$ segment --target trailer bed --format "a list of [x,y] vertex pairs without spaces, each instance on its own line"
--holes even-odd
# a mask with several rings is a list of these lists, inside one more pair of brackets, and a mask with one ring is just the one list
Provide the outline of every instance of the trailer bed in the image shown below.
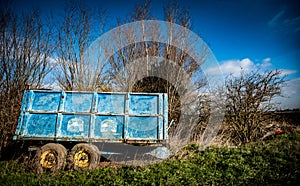
[[167,139],[168,111],[168,101],[167,94],[161,93],[115,93],[85,92],[43,90],[29,90],[24,92],[20,115],[16,132],[14,138],[16,140],[36,140],[59,141],[94,142],[109,142],[132,143],[159,143],[163,142]]

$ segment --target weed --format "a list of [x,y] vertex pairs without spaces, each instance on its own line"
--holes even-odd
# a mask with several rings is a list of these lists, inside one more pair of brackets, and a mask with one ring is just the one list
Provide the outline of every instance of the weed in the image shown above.
[[299,183],[300,173],[300,133],[293,133],[277,136],[271,140],[253,143],[235,148],[229,147],[210,147],[203,151],[198,151],[198,145],[192,144],[187,146],[175,156],[163,162],[155,164],[142,166],[101,167],[92,172],[90,171],[72,171],[38,174],[29,171],[21,164],[16,161],[4,161],[0,162],[0,185],[260,185],[264,184],[269,185],[293,185]]

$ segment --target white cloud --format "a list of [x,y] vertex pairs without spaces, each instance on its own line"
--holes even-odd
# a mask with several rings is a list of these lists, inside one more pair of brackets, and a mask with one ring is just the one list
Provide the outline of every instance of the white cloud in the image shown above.
[[288,97],[290,97],[297,93],[300,93],[300,78],[297,78],[286,82],[286,86],[284,88],[283,86],[282,92],[283,96]]
[[[239,76],[241,71],[242,70],[246,72],[247,72],[259,70],[265,71],[263,70],[269,70],[272,65],[271,60],[269,57],[255,63],[250,59],[248,58],[240,59],[242,60],[236,59],[222,61],[218,67],[212,67],[206,70],[205,72],[210,73],[213,75],[217,75],[220,71],[222,72],[224,76],[231,74],[234,76]],[[293,74],[297,72],[297,70],[283,69],[279,69],[282,73],[280,74],[284,75],[288,75]]]
[[47,81],[49,82],[44,82],[43,84],[43,88],[47,89],[58,90],[62,90],[60,86],[59,86],[57,82],[53,82]]
[[286,82],[286,87],[285,85],[282,89],[282,96],[284,97],[278,97],[273,101],[280,103],[280,108],[285,109],[287,109],[300,108],[300,78],[296,78]]
[[207,69],[206,72],[208,73],[215,74],[219,72],[219,69],[225,75],[231,74],[235,76],[237,76],[240,74],[241,70],[248,71],[250,71],[256,68],[254,63],[248,58],[245,58],[241,60],[227,60],[220,63],[222,63],[219,67],[215,67]]
[[272,66],[271,62],[271,58],[267,58],[263,59],[261,64],[258,65],[263,68],[267,67]]
[[[211,73],[213,75],[219,75],[220,70],[223,74],[223,76],[227,76],[227,75],[231,74],[234,76],[239,76],[242,69],[246,72],[254,71],[259,69],[262,71],[269,70],[273,69],[272,68],[271,58],[266,58],[262,60],[259,60],[254,63],[251,59],[247,58],[243,58],[245,59],[238,60],[234,59],[235,60],[228,60],[220,62],[220,65],[217,67],[208,68],[205,72],[207,73]],[[277,103],[280,103],[279,108],[284,109],[300,108],[300,78],[296,78],[286,82],[286,86],[282,87],[282,96],[284,97],[276,97],[273,101]],[[282,75],[289,75],[293,74],[297,72],[297,70],[284,69],[280,69],[278,70],[282,72]]]
[[288,75],[296,73],[298,71],[294,70],[282,69],[280,69],[282,75]]

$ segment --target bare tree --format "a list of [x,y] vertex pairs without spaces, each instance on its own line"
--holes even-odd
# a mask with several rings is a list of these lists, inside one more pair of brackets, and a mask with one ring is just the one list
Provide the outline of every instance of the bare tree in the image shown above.
[[[60,29],[57,42],[58,46],[56,51],[58,64],[57,76],[59,84],[64,90],[92,90],[109,91],[142,92],[163,92],[168,93],[169,101],[169,119],[175,121],[170,131],[178,126],[179,120],[184,121],[180,116],[183,109],[191,115],[194,111],[191,105],[198,105],[195,103],[199,98],[198,89],[206,83],[205,79],[200,68],[207,56],[208,52],[206,45],[197,45],[201,42],[198,37],[194,37],[190,33],[191,26],[189,12],[185,9],[180,8],[176,3],[166,4],[164,9],[166,22],[164,26],[154,22],[150,26],[146,20],[154,19],[150,12],[150,1],[137,5],[129,18],[124,21],[118,20],[119,27],[113,29],[112,34],[107,40],[97,40],[90,46],[94,38],[91,36],[98,35],[91,31],[93,27],[92,17],[84,6],[79,6],[75,4],[71,4],[66,12],[68,12]],[[97,52],[93,52],[87,53],[95,42],[99,42],[99,47],[94,48]],[[186,126],[191,122],[186,119]],[[166,42],[157,42],[162,39]],[[133,23],[138,22],[139,27]],[[105,54],[105,58],[100,55]],[[93,56],[85,57],[90,54]],[[129,23],[124,26],[123,23]],[[139,37],[138,41],[135,37]]]
[[[127,24],[125,27],[120,20],[119,24],[123,30],[117,28],[113,39],[111,39],[111,45],[118,47],[118,51],[113,53],[110,47],[105,48],[110,67],[110,74],[113,79],[112,83],[115,90],[139,92],[161,92],[168,93],[169,101],[169,121],[173,120],[177,123],[179,123],[182,107],[188,107],[196,101],[199,95],[195,92],[206,83],[201,73],[200,65],[205,61],[207,51],[204,46],[201,53],[197,52],[196,44],[201,42],[189,34],[191,27],[189,12],[185,9],[180,8],[177,4],[172,2],[165,5],[164,9],[165,20],[167,21],[165,25],[155,24],[148,25],[147,19],[154,19],[150,12],[150,1],[136,6],[133,13],[126,22],[138,22],[138,24]],[[158,38],[167,41],[164,43],[157,42]],[[143,38],[137,42],[136,37]],[[124,48],[124,42],[128,44]]]
[[48,64],[48,58],[52,51],[51,48],[51,27],[41,22],[40,17],[37,11],[34,11],[29,14],[17,15],[12,12],[9,6],[5,6],[0,15],[0,62],[1,60],[0,69],[0,98],[1,102],[0,107],[1,112],[0,113],[0,151],[7,146],[11,139],[16,127],[23,93],[27,86],[30,88],[39,88],[43,86],[43,80],[49,71]]
[[102,31],[102,28],[104,24],[103,20],[103,16],[101,12],[95,12],[95,10],[91,10],[83,4],[74,1],[66,4],[65,15],[58,31],[56,54],[56,59],[58,63],[56,76],[60,87],[65,90],[99,90],[104,91],[108,88],[103,84],[106,80],[103,76],[104,70],[104,66],[101,60],[95,56],[92,60],[86,52],[87,49],[94,40],[99,36]]
[[268,113],[276,108],[276,103],[272,102],[273,98],[280,95],[283,84],[285,80],[280,71],[274,70],[276,71],[268,71],[261,73],[258,71],[247,73],[242,71],[239,77],[229,77],[226,82],[226,97],[227,95],[226,106],[225,127],[227,130],[227,134],[235,144],[247,143],[251,141],[254,141],[262,137],[266,132],[265,130],[272,115],[268,114]]

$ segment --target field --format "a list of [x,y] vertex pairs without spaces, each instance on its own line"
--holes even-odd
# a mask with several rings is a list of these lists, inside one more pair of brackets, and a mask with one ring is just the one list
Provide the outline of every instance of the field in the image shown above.
[[0,185],[263,185],[299,185],[300,181],[300,132],[275,136],[275,138],[234,148],[230,147],[210,147],[203,151],[199,151],[197,145],[193,144],[187,146],[176,155],[163,162],[151,165],[139,166],[126,166],[113,163],[106,163],[94,171],[68,171],[51,173],[37,174],[25,163],[21,163],[17,161],[4,161],[0,162]]

